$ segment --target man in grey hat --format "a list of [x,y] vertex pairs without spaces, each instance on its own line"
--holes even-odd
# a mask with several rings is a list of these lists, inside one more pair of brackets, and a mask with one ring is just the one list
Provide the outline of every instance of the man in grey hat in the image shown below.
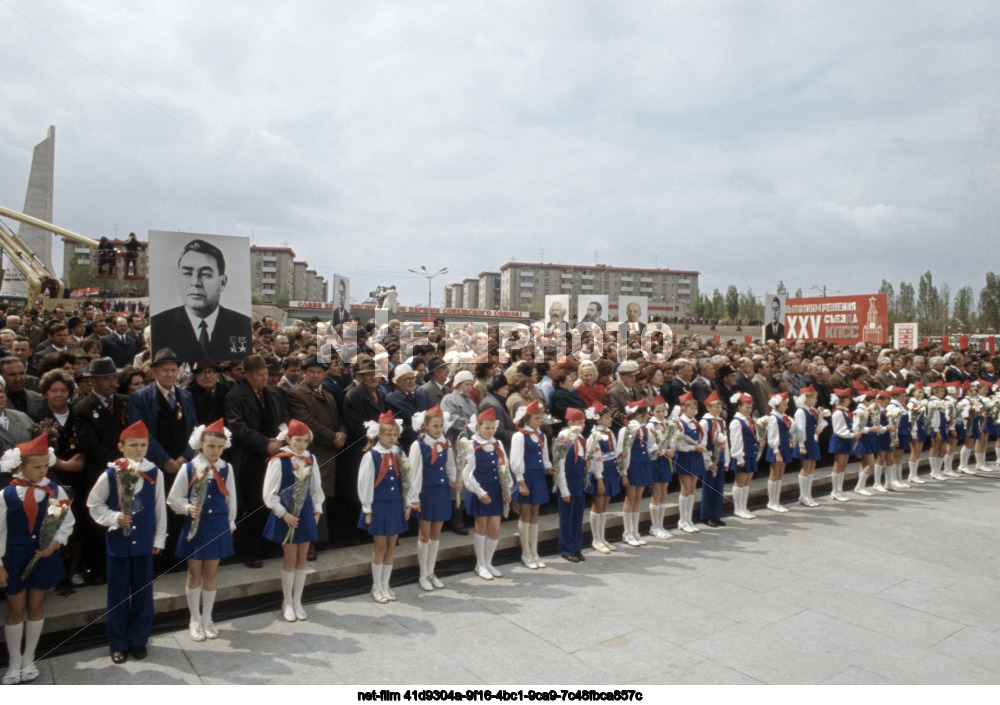
[[617,371],[618,381],[608,392],[608,405],[615,428],[616,433],[624,421],[626,404],[639,399],[640,395],[635,386],[636,376],[638,372],[638,365],[633,361],[628,360],[620,364]]
[[417,389],[425,398],[429,408],[440,405],[441,401],[450,390],[445,385],[449,372],[448,366],[442,357],[435,355],[428,360],[425,370],[425,376],[428,381]]

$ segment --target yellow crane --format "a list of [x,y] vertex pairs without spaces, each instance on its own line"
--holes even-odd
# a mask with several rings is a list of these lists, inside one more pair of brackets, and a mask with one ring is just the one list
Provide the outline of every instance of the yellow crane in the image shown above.
[[[7,255],[9,259],[26,277],[28,288],[28,306],[34,305],[38,300],[43,290],[48,289],[52,298],[64,298],[65,292],[64,283],[48,270],[22,238],[0,223],[0,247]],[[62,236],[76,242],[96,248],[99,243],[92,239],[34,217],[0,206],[0,215]]]

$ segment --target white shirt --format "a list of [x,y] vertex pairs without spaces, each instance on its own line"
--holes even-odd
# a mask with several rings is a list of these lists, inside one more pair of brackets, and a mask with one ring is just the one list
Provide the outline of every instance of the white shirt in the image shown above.
[[[488,494],[477,481],[474,476],[474,472],[476,468],[475,454],[474,450],[469,456],[469,460],[463,469],[462,474],[462,480],[465,488],[481,499]],[[477,433],[472,436],[473,444],[482,446],[482,450],[489,452],[493,452],[502,447],[498,441],[485,439]],[[509,473],[508,494],[513,488],[513,482],[512,473]],[[498,454],[498,471],[500,463],[504,462],[504,458]]]
[[602,477],[605,459],[610,460],[615,458],[615,450],[608,451],[610,457],[605,458],[598,445],[602,441],[612,444],[613,433],[607,427],[598,424],[592,429],[591,434],[587,440],[587,451],[596,448],[595,456],[591,463],[589,470],[597,477]]
[[[6,553],[7,527],[7,505],[5,500],[0,496],[0,565],[2,565],[2,557]],[[71,511],[67,511],[54,538],[60,545],[66,545],[74,525],[74,517]],[[33,489],[36,502],[40,503],[49,496],[43,489]],[[23,501],[29,487],[17,486],[15,489],[19,498]],[[63,488],[59,485],[56,500],[66,500],[68,496]],[[48,487],[49,478],[44,478],[41,482],[35,484],[36,488]],[[21,473],[17,473],[15,477],[25,478]],[[47,546],[39,546],[42,551]]]
[[[411,444],[409,453],[410,473],[410,490],[406,502],[410,505],[420,502],[419,497],[422,488],[423,456],[419,443],[415,441]],[[435,438],[428,435],[423,439],[427,445],[432,447],[436,444],[443,444],[438,453],[446,453],[446,459],[445,468],[449,483],[453,485],[456,481],[457,473],[455,461],[455,451],[454,447],[443,448],[447,441],[443,435]]]
[[[387,448],[379,442],[363,455],[358,475],[358,494],[362,507],[362,512],[366,514],[371,512],[374,495],[375,483],[379,469],[375,465],[370,451],[374,450],[381,455],[391,454],[397,456],[396,472],[399,474],[402,494],[402,470],[398,456],[402,451],[396,446]],[[407,498],[404,496],[404,506],[407,506]],[[411,483],[411,495],[412,493],[412,481]]]
[[[509,461],[511,472],[517,482],[523,481],[525,469],[524,455],[525,451],[525,434],[519,430],[512,435]],[[552,466],[548,454],[546,437],[540,431],[525,425],[524,430],[530,432],[536,436],[536,440],[542,448],[543,467],[547,472]]]
[[[853,433],[847,421],[849,410],[845,407],[839,406],[834,409],[832,416],[832,429],[834,434],[839,437],[845,439],[849,439],[853,438]],[[838,411],[842,413],[837,414]]]
[[784,458],[790,452],[790,448],[780,448],[780,430],[778,424],[785,424],[786,415],[775,410],[769,414],[773,417],[771,422],[767,428],[767,441],[768,445],[774,452],[779,454]]
[[[189,500],[190,492],[190,484],[186,465],[182,468],[183,472],[178,472],[166,500],[172,511],[179,515],[186,516],[192,504]],[[226,500],[231,531],[235,531],[236,527],[237,509],[235,478],[233,467],[229,465],[229,471],[224,484],[229,494]],[[229,464],[221,458],[212,464],[217,470],[221,470]],[[192,462],[200,462],[208,464],[207,459],[199,453]],[[215,484],[214,478],[210,478],[207,482]]]
[[745,448],[743,440],[742,422],[748,422],[747,417],[740,412],[736,412],[733,419],[729,425],[729,437],[730,457],[738,463],[745,463]]
[[[707,414],[705,414],[700,422],[700,424],[705,434],[706,442],[706,452],[703,454],[706,470],[712,465],[712,457],[713,453],[707,447],[709,442],[716,446],[720,445],[714,438],[710,438],[710,421],[715,421],[716,428],[724,437],[726,428],[724,419]],[[722,441],[717,464],[717,469],[725,470],[728,466],[728,461],[730,457],[728,446],[728,436]]]
[[[102,471],[88,497],[87,504],[89,512],[94,521],[112,531],[119,530],[118,519],[122,512],[111,508],[107,505],[109,494],[108,472]],[[167,534],[165,492],[164,488],[165,474],[161,472],[159,480],[155,485],[155,511],[156,525],[153,543],[154,548],[164,548]],[[152,469],[156,469],[155,465],[144,458],[140,463],[139,472],[147,472]],[[135,496],[139,495],[144,486],[145,480],[140,476],[135,486]]]
[[[277,518],[281,518],[287,511],[281,502],[280,496],[282,477],[282,458],[272,458],[267,465],[263,488],[263,502],[274,514]],[[310,478],[309,492],[312,499],[314,513],[322,513],[325,496],[322,490],[319,469],[314,458],[310,452],[306,451],[300,457],[312,459],[313,463]],[[289,446],[283,446],[279,452],[294,454]]]
[[[678,451],[683,452],[695,452],[696,447],[702,444],[704,440],[703,434],[699,434],[701,440],[696,442],[682,430],[677,437],[675,445]],[[679,422],[688,428],[701,428],[699,423],[692,419],[681,413],[678,417]]]
[[218,307],[208,316],[203,319],[195,315],[185,306],[185,312],[192,326],[196,339],[200,336],[202,320],[206,325],[206,330],[210,343],[212,340],[214,328],[218,315],[219,311]]

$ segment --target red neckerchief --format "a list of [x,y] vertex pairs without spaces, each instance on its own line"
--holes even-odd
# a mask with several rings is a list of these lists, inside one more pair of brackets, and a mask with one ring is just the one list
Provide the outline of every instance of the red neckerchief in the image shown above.
[[[229,497],[229,493],[219,472],[212,463],[208,463],[213,473],[213,478],[218,489],[225,497]],[[189,489],[194,484],[195,479],[193,476],[189,484]]]
[[41,490],[54,500],[57,496],[57,493],[49,487],[36,485],[25,478],[17,477],[12,480],[10,484],[14,486],[27,487],[23,502],[24,509],[28,520],[29,532],[34,532],[34,529],[38,514],[38,504],[36,499],[32,490],[34,488]]
[[[698,422],[694,420],[691,420],[690,423],[693,427],[697,429],[699,434],[699,440],[703,439],[705,434],[704,430]],[[685,417],[680,417],[679,419],[683,424],[688,425],[688,422],[683,421]]]
[[393,452],[389,451],[390,452],[383,453],[379,470],[373,487],[377,487],[387,474],[390,468],[398,475],[398,471],[396,469],[397,460]]
[[755,422],[752,417],[746,417],[746,420],[751,431],[756,439],[756,429]]
[[519,428],[520,432],[525,435],[531,437],[534,442],[541,445],[541,440],[535,436],[540,432],[533,430],[523,428]]
[[[494,440],[486,441],[493,444],[498,456],[498,465],[506,465],[506,460],[505,455],[501,444],[500,444]],[[478,450],[483,449],[483,444],[474,444],[474,450]]]
[[604,441],[608,444],[610,452],[615,450],[615,439],[612,433],[610,433],[610,430],[602,427],[604,429],[594,429],[604,436]]
[[451,447],[449,443],[445,441],[434,439],[431,444],[431,465],[435,464],[439,456],[439,451],[450,449]]
[[579,435],[574,440],[573,448],[574,454],[574,460],[578,461],[581,456],[586,450],[585,444],[583,440]]
[[853,416],[849,409],[845,407],[838,407],[838,410],[842,411],[846,418],[849,427],[853,422]]
[[814,406],[813,408],[808,408],[807,410],[813,418],[814,420],[818,422],[818,413]]
[[[786,425],[786,429],[790,429],[791,425],[791,420],[787,414],[781,414],[779,417],[781,421]],[[780,412],[775,412],[773,413],[777,414]]]

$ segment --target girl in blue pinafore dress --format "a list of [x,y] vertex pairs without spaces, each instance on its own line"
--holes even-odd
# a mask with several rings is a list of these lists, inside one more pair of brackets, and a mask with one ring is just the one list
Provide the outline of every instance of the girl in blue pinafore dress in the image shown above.
[[942,472],[947,445],[948,419],[945,398],[946,390],[943,382],[939,380],[929,384],[930,392],[928,399],[927,422],[929,429],[926,434],[930,444],[929,457],[929,462],[931,469],[930,477],[935,480],[942,481],[946,479]]
[[[668,539],[672,536],[663,526],[667,504],[668,486],[672,478],[671,465],[676,452],[672,442],[654,457],[654,449],[650,448],[652,480],[650,506],[651,524],[650,535],[656,538]],[[667,405],[662,396],[658,395],[650,401],[650,418],[647,425],[651,445],[657,436],[662,438],[668,432]]]
[[605,536],[607,509],[610,498],[621,492],[621,483],[616,463],[616,445],[613,433],[610,429],[612,418],[609,410],[600,402],[595,402],[586,412],[588,417],[596,422],[587,441],[587,452],[589,461],[589,485],[584,491],[593,496],[589,519],[592,535],[592,547],[600,553],[607,554],[618,549],[607,542]]
[[[625,410],[625,421],[618,435],[619,454],[624,455],[627,468],[626,498],[623,504],[623,541],[630,546],[637,547],[647,543],[641,536],[639,525],[642,494],[645,488],[652,483],[652,473],[648,451],[649,445],[649,431],[645,427],[648,420],[648,407],[646,399],[627,403]],[[629,442],[626,441],[632,426],[637,427]]]
[[875,403],[872,409],[871,417],[876,426],[875,438],[873,447],[875,460],[873,490],[880,493],[888,493],[890,481],[889,474],[889,466],[891,443],[890,424],[886,412],[888,405],[891,400],[891,394],[887,391],[879,391]]
[[780,504],[780,497],[783,477],[787,461],[791,456],[793,448],[791,430],[791,419],[785,413],[789,404],[788,392],[771,395],[768,401],[769,405],[772,409],[770,423],[767,430],[767,447],[765,453],[765,458],[770,465],[770,471],[768,483],[768,509],[780,513],[789,511]]
[[462,481],[466,490],[465,511],[476,520],[473,540],[476,558],[475,572],[483,581],[502,577],[502,573],[491,563],[499,540],[501,519],[505,512],[505,504],[509,504],[513,485],[506,454],[500,441],[495,438],[497,423],[494,409],[487,408],[468,424],[477,430],[471,438],[460,441],[466,449],[463,453]]
[[807,507],[819,506],[812,496],[812,484],[816,463],[821,457],[818,438],[827,425],[817,406],[818,394],[813,385],[800,389],[801,396],[796,398],[797,406],[793,425],[795,441],[791,457],[800,460],[799,486],[800,490],[799,503]]
[[912,435],[909,414],[906,408],[906,389],[895,385],[890,388],[891,400],[887,408],[887,413],[896,416],[896,443],[889,455],[889,467],[887,468],[889,488],[895,490],[907,489],[911,486],[902,479],[902,460],[905,454],[909,454]]
[[[306,566],[309,543],[318,540],[317,526],[325,498],[321,486],[320,472],[308,447],[312,439],[312,432],[304,423],[292,418],[285,435],[286,444],[277,455],[270,459],[266,471],[263,489],[263,502],[271,511],[263,533],[265,538],[282,545],[283,561],[281,576],[283,599],[282,613],[286,622],[308,619],[301,602],[307,573]],[[297,499],[302,502],[297,517],[295,513]]]
[[372,559],[373,586],[371,593],[374,600],[381,604],[397,600],[389,585],[397,536],[407,530],[411,507],[407,498],[409,487],[403,487],[408,481],[409,461],[397,445],[401,427],[388,410],[374,422],[369,421],[365,423],[369,440],[360,465],[357,482],[358,496],[362,506],[358,527],[367,530],[374,540]]
[[514,420],[520,429],[512,437],[510,447],[510,466],[517,488],[517,499],[520,503],[520,513],[518,523],[519,536],[522,549],[521,562],[530,569],[537,569],[546,567],[538,555],[538,519],[540,506],[548,503],[550,496],[547,475],[554,472],[549,456],[547,440],[540,430],[542,418],[542,406],[536,399],[518,408]]
[[988,411],[987,404],[992,385],[986,379],[980,379],[975,383],[976,387],[975,404],[977,411],[974,417],[974,427],[973,436],[975,440],[973,451],[975,455],[975,470],[978,473],[993,471],[987,467],[985,455],[988,436],[997,434]]
[[926,416],[925,392],[923,381],[918,381],[908,386],[907,390],[910,395],[909,401],[904,403],[908,413],[908,421],[910,430],[909,451],[909,474],[906,482],[912,484],[926,484],[925,480],[921,479],[918,474],[919,462],[924,445],[927,440],[927,434],[925,426]]
[[456,478],[456,466],[453,449],[444,436],[444,430],[447,425],[444,413],[438,405],[425,412],[413,413],[412,422],[414,430],[423,433],[410,445],[409,458],[411,476],[409,504],[419,511],[417,555],[420,573],[418,583],[424,591],[444,588],[444,584],[435,576],[435,565],[443,523],[452,517],[451,487],[462,491],[462,482]]
[[829,450],[834,459],[831,478],[832,482],[831,498],[836,501],[845,502],[850,501],[843,491],[846,467],[852,446],[855,442],[854,421],[853,415],[849,409],[852,397],[852,390],[848,388],[834,390],[830,401],[834,408],[831,413],[831,422],[832,432],[829,443]]
[[[232,533],[235,529],[237,515],[235,477],[233,468],[220,457],[224,449],[231,446],[231,435],[220,419],[208,426],[197,426],[189,439],[189,446],[200,451],[193,460],[185,464],[177,474],[167,499],[168,506],[177,514],[185,516],[175,551],[177,557],[187,559],[187,577],[185,591],[190,613],[189,634],[194,641],[218,638],[218,632],[212,615],[217,589],[217,571],[220,560],[234,554]],[[193,503],[194,494],[203,487],[200,506]],[[199,522],[193,537],[191,531],[195,517]]]
[[868,389],[854,399],[859,403],[855,410],[853,430],[861,435],[854,446],[853,454],[862,458],[854,493],[864,496],[872,496],[873,492],[865,487],[869,477],[874,473],[875,455],[878,449],[878,420],[880,412],[876,399],[877,393]]
[[945,477],[960,477],[961,473],[957,472],[954,467],[954,460],[955,450],[964,441],[966,433],[964,424],[962,420],[958,403],[962,396],[962,387],[960,382],[947,382],[946,387],[947,396],[945,400],[948,404],[946,416],[951,430],[947,434],[943,444],[944,448],[943,473]]
[[758,469],[757,462],[758,445],[756,424],[751,415],[753,407],[753,397],[744,393],[735,393],[729,402],[736,404],[736,413],[729,425],[730,461],[730,470],[734,473],[733,499],[735,507],[734,516],[745,519],[756,519],[755,515],[748,510],[749,483]]
[[680,484],[678,529],[691,534],[701,531],[693,524],[694,493],[699,479],[705,474],[704,457],[706,450],[706,441],[704,431],[699,423],[695,419],[698,409],[698,402],[690,391],[679,398],[681,412],[678,421],[681,426],[681,432],[676,439],[675,472]]
[[[0,555],[3,561],[0,567],[0,588],[4,588],[7,596],[7,615],[4,629],[9,661],[8,668],[1,679],[4,685],[32,682],[39,677],[39,671],[35,663],[35,652],[44,624],[44,594],[58,585],[65,572],[59,550],[68,540],[74,525],[69,499],[62,487],[46,478],[49,467],[55,463],[55,456],[48,447],[47,436],[43,434],[29,442],[21,444],[5,452],[0,463],[0,472],[16,473],[10,485],[0,491],[0,525],[4,530],[0,544]],[[47,546],[40,545],[42,527],[49,513],[62,519]],[[30,561],[36,557],[40,559],[27,577],[21,578]]]

